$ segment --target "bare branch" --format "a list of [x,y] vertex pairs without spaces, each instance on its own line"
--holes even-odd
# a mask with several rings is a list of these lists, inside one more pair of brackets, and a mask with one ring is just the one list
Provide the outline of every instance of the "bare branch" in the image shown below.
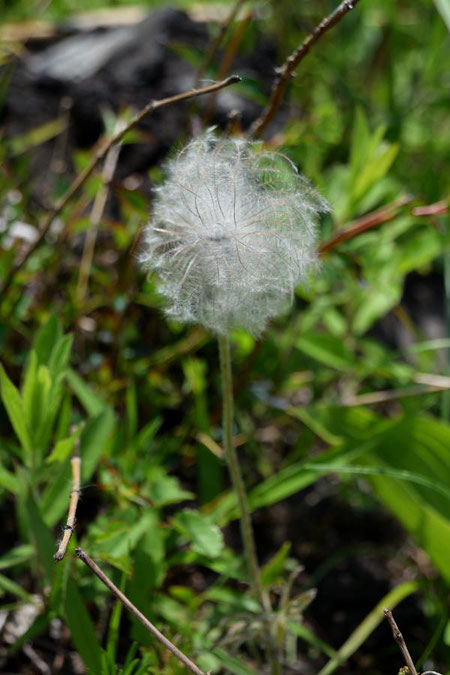
[[393,635],[394,639],[397,643],[403,655],[404,660],[410,672],[410,675],[418,675],[406,644],[392,613],[390,609],[384,609],[384,615],[388,622],[392,630]]
[[144,626],[155,638],[159,641],[195,675],[205,675],[205,673],[199,668],[157,629],[114,584],[88,555],[83,549],[77,547],[76,552],[77,556],[83,561],[100,580],[113,594]]
[[77,456],[74,456],[71,461],[72,469],[72,489],[70,497],[69,509],[66,526],[64,528],[64,533],[58,549],[54,556],[54,561],[61,561],[64,557],[65,554],[76,523],[76,512],[79,499],[80,491],[81,461],[81,457]]
[[94,171],[99,162],[103,159],[112,146],[120,142],[128,131],[135,127],[144,117],[165,106],[217,91],[240,81],[240,76],[232,75],[224,80],[200,89],[195,89],[163,99],[150,102],[130,120],[128,124],[113,135],[101,145],[86,168],[78,174],[67,190],[48,212],[41,227],[39,235],[31,246],[27,249],[23,255],[12,267],[0,289],[0,295],[4,295],[9,288],[16,274],[24,265],[42,242],[47,234],[53,221],[62,211]]
[[292,53],[281,67],[277,71],[278,76],[273,86],[269,103],[258,119],[251,125],[248,135],[259,138],[277,113],[286,90],[295,70],[299,64],[308,53],[312,47],[322,36],[342,19],[349,11],[355,7],[359,0],[343,0],[337,8],[325,18],[321,22],[304,41],[299,48]]
[[391,203],[363,216],[352,222],[347,226],[339,230],[320,246],[319,255],[323,256],[344,242],[353,238],[363,233],[372,228],[392,220],[397,216],[400,209],[412,201],[412,197],[408,196],[404,196]]

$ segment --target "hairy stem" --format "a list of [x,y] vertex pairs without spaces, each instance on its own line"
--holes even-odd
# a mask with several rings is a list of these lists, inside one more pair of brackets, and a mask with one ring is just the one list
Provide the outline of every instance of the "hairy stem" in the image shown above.
[[272,675],[278,675],[280,671],[280,662],[277,656],[277,650],[272,643],[273,639],[270,621],[271,607],[269,597],[263,586],[261,572],[258,562],[248,500],[232,436],[233,412],[233,395],[230,344],[229,336],[218,336],[223,396],[223,444],[232,482],[232,485],[238,501],[239,517],[241,529],[241,533],[253,594],[261,606],[263,613],[266,630],[266,650],[268,659],[271,665]]

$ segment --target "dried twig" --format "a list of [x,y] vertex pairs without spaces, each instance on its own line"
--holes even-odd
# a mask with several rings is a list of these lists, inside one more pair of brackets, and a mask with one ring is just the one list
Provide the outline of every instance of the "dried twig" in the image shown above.
[[393,202],[359,218],[351,223],[346,227],[338,231],[320,246],[319,254],[322,256],[337,247],[342,243],[359,235],[372,228],[392,220],[398,215],[398,211],[413,200],[411,196],[403,196]]
[[[109,184],[113,177],[116,167],[120,151],[121,144],[116,142],[109,150],[106,156],[102,173],[103,185],[96,194],[91,212],[90,221],[90,227],[86,236],[82,257],[80,264],[78,282],[76,292],[77,302],[81,305],[85,297],[87,290],[99,225],[102,218],[108,195],[109,189]],[[118,130],[122,127],[118,123]]]
[[130,120],[128,124],[113,135],[101,145],[86,168],[78,174],[68,189],[48,212],[41,227],[39,235],[33,243],[17,262],[13,265],[0,288],[0,294],[5,294],[9,288],[16,274],[40,245],[47,234],[55,218],[59,215],[85,182],[92,174],[98,164],[105,156],[112,146],[120,142],[126,133],[137,125],[144,117],[165,106],[217,91],[240,81],[240,76],[233,75],[220,82],[199,89],[195,89],[163,99],[150,102]]
[[355,7],[359,0],[343,0],[335,10],[318,24],[311,34],[306,38],[299,48],[292,53],[281,67],[277,71],[277,78],[273,86],[269,103],[258,119],[250,126],[249,135],[259,138],[277,113],[286,90],[295,70],[299,64],[308,53],[312,47],[322,36],[342,19],[349,11]]
[[58,549],[54,556],[54,561],[61,561],[64,557],[71,537],[73,532],[76,520],[76,512],[80,494],[81,459],[79,456],[74,456],[71,461],[72,469],[72,490],[70,496],[69,510],[68,513],[67,522],[64,528],[64,533]]
[[418,675],[408,649],[405,642],[391,611],[388,609],[384,609],[384,615],[388,622],[392,630],[393,635],[394,639],[397,643],[403,655],[404,660],[409,670],[411,675]]
[[88,555],[83,549],[77,547],[76,552],[77,556],[83,561],[100,580],[113,594],[145,627],[154,637],[158,640],[195,675],[206,675],[203,671],[184,654],[157,629],[114,584]]

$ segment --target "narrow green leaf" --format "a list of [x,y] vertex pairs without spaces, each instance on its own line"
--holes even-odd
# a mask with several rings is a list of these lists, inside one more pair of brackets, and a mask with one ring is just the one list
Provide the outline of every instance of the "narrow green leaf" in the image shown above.
[[55,382],[58,378],[66,369],[69,362],[73,339],[73,335],[66,335],[59,340],[52,351],[50,356],[48,366],[51,376],[52,381]]
[[0,488],[5,489],[13,494],[18,495],[20,491],[20,483],[14,474],[9,471],[0,463]]
[[68,626],[70,630],[74,645],[81,657],[88,672],[93,675],[101,672],[102,655],[103,651],[97,638],[95,628],[87,611],[85,605],[74,581],[70,578],[68,581],[65,602],[65,614]]
[[83,482],[88,481],[91,477],[96,469],[101,456],[105,451],[106,445],[115,425],[114,413],[110,408],[106,408],[94,418],[88,421],[82,431],[80,439],[80,453],[82,460],[82,478]]
[[56,314],[52,314],[47,322],[42,326],[38,332],[34,342],[34,350],[36,353],[38,360],[38,364],[42,364],[47,365],[54,347],[62,336],[62,330]]
[[14,595],[28,603],[32,601],[32,596],[28,593],[18,584],[9,578],[2,574],[0,574],[0,590],[5,592]]
[[48,457],[46,461],[48,465],[55,462],[64,462],[73,452],[76,442],[80,435],[82,429],[79,429],[69,437],[58,441]]
[[324,473],[350,474],[372,476],[384,476],[424,486],[436,491],[443,495],[450,502],[450,488],[440,482],[417,473],[406,470],[401,470],[395,469],[385,466],[378,466],[374,467],[353,465],[349,466],[337,466],[332,464],[316,463],[318,464],[306,463],[305,468]]
[[28,561],[32,557],[34,550],[32,546],[28,544],[22,544],[12,549],[0,557],[0,570],[9,568],[14,566]]
[[330,645],[315,635],[315,633],[302,623],[291,621],[289,621],[288,626],[289,633],[290,632],[314,647],[330,658],[337,660],[339,665],[341,663],[341,659],[335,649]]
[[351,352],[346,347],[342,340],[326,333],[310,332],[297,339],[296,347],[301,351],[318,362],[333,368],[347,372],[354,367],[354,358]]
[[67,373],[67,380],[71,389],[85,409],[88,414],[92,416],[96,416],[104,410],[107,404],[85,384],[75,371],[69,369]]
[[213,653],[225,667],[226,670],[236,675],[257,675],[257,671],[251,669],[243,663],[236,657],[230,655],[224,650],[220,648],[215,649]]
[[28,496],[25,506],[31,540],[35,548],[41,568],[48,581],[52,579],[55,569],[55,563],[53,557],[56,547],[55,542],[50,531],[45,524],[35,503],[32,497]]
[[0,363],[0,373],[1,395],[3,403],[11,423],[16,434],[26,455],[28,464],[33,454],[33,448],[30,433],[26,421],[24,408],[22,399],[18,391],[11,381],[8,377],[2,365]]
[[435,4],[437,9],[450,32],[450,0],[434,0],[434,4]]
[[275,555],[266,563],[262,569],[262,581],[265,586],[270,586],[278,581],[283,574],[285,563],[291,548],[291,542],[285,541]]

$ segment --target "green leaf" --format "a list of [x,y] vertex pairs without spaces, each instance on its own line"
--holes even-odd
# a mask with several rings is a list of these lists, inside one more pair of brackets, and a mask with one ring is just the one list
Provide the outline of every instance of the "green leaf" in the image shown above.
[[18,584],[9,578],[2,574],[0,574],[0,591],[14,595],[28,603],[33,601],[32,596],[28,593]]
[[13,494],[18,495],[21,487],[20,483],[14,474],[9,471],[0,463],[0,488],[5,489]]
[[39,505],[41,514],[47,526],[51,527],[55,525],[67,510],[68,508],[72,486],[72,473],[70,459],[66,459],[53,479],[46,488],[43,494]]
[[32,497],[28,496],[25,506],[30,536],[36,551],[41,568],[47,580],[52,580],[55,570],[55,564],[53,555],[56,550],[56,546],[50,531],[45,524],[37,507]]
[[377,152],[372,158],[367,161],[358,175],[355,181],[352,185],[352,198],[356,204],[368,191],[376,183],[386,174],[393,163],[398,153],[400,148],[399,144],[390,144]]
[[[394,514],[428,554],[445,579],[450,580],[448,561],[450,557],[450,506],[448,486],[450,482],[450,425],[428,417],[414,415],[388,421],[365,409],[347,409],[335,406],[315,406],[315,415],[331,433],[339,433],[350,442],[363,441],[372,445],[369,452],[359,456],[358,464],[368,467],[366,475],[374,487],[376,495]],[[350,463],[348,472],[353,471]],[[358,465],[354,470],[359,473]]]
[[276,554],[266,563],[262,569],[262,581],[265,586],[270,586],[277,582],[283,574],[286,561],[291,548],[291,542],[284,542]]
[[96,636],[95,628],[87,611],[85,605],[74,581],[69,579],[67,585],[65,600],[65,615],[71,634],[74,645],[81,657],[88,672],[93,675],[101,672],[102,655],[103,651]]
[[300,638],[320,651],[331,659],[336,659],[339,665],[342,662],[338,654],[329,644],[322,640],[306,626],[302,623],[292,621],[288,621],[288,631]]
[[59,340],[52,351],[49,359],[48,366],[52,381],[56,382],[59,376],[64,373],[69,363],[73,339],[73,335],[66,335]]
[[81,403],[89,415],[95,416],[102,412],[107,405],[101,398],[101,397],[94,393],[91,388],[86,385],[82,379],[78,376],[76,372],[71,369],[69,369],[66,376],[70,387]]
[[353,368],[354,362],[354,357],[342,340],[327,333],[310,332],[297,339],[296,345],[298,349],[320,363],[331,367],[340,370],[347,372]]
[[437,9],[450,32],[450,0],[434,0],[434,4],[435,4]]
[[[252,510],[276,503],[306,488],[317,480],[318,476],[316,471],[305,468],[305,460],[291,465],[266,479],[252,489],[249,495],[249,505]],[[347,464],[357,457],[369,451],[373,446],[372,442],[366,440],[364,443],[360,442],[333,449],[323,453],[317,460],[329,462],[338,467]],[[231,520],[238,518],[237,501],[234,493],[228,492],[204,508],[205,512],[211,515],[214,521],[222,526]]]
[[78,429],[70,436],[57,442],[50,454],[47,458],[46,462],[49,464],[56,462],[64,462],[73,452],[76,442],[80,435],[82,429]]
[[155,467],[150,473],[148,491],[151,499],[155,506],[160,507],[176,503],[187,500],[193,500],[194,494],[181,488],[179,481],[176,477],[170,476],[160,467]]
[[80,453],[82,460],[82,481],[85,482],[90,479],[97,467],[101,456],[105,451],[108,440],[114,430],[115,424],[114,412],[109,408],[106,408],[93,419],[88,420],[82,431],[80,439]]
[[23,449],[26,456],[27,463],[29,463],[33,454],[33,448],[30,433],[26,421],[24,406],[22,399],[18,391],[8,377],[2,365],[0,363],[0,375],[1,395],[3,403],[11,423]]
[[62,330],[56,314],[53,314],[46,323],[40,329],[35,339],[33,347],[38,359],[38,364],[42,364],[47,365],[54,347],[62,336]]
[[236,657],[230,655],[224,650],[220,648],[214,649],[213,655],[217,657],[224,666],[226,670],[236,675],[257,675],[257,671],[253,670],[248,667],[241,661]]
[[0,570],[9,568],[23,563],[28,561],[32,557],[34,550],[32,546],[28,544],[22,544],[12,549],[0,557]]
[[218,557],[222,551],[224,546],[223,536],[221,530],[212,522],[210,517],[196,511],[186,509],[175,516],[173,524],[179,531],[190,539],[192,548],[197,553],[213,558]]

